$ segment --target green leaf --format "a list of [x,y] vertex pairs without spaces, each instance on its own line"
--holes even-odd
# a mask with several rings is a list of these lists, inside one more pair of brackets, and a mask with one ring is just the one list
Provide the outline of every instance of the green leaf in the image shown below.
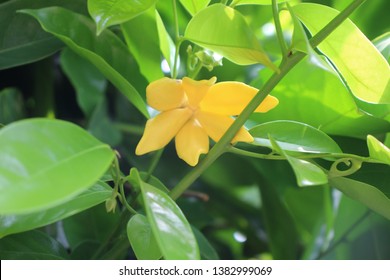
[[5,259],[14,260],[58,260],[69,259],[66,251],[60,243],[48,235],[42,232],[38,231],[31,231],[21,234],[13,235],[0,239],[0,259],[5,260]]
[[103,202],[111,196],[112,190],[106,183],[98,182],[86,191],[69,201],[47,210],[32,213],[23,215],[4,215],[0,216],[0,238],[1,238],[7,235],[21,232],[41,227],[66,218],[72,215],[76,214],[96,205]]
[[52,7],[36,10],[22,10],[21,12],[32,16],[38,20],[44,30],[52,34],[61,40],[77,54],[88,60],[98,68],[129,100],[137,109],[147,117],[149,117],[144,100],[128,80],[133,75],[129,70],[129,66],[132,62],[130,55],[126,47],[123,43],[115,34],[108,30],[104,32],[98,37],[96,37],[94,24],[90,19],[84,16],[59,7]]
[[[318,49],[326,55],[333,63],[354,95],[361,100],[372,103],[390,104],[390,87],[389,83],[390,73],[390,69],[388,63],[376,48],[354,24],[348,18],[318,46]],[[329,22],[338,15],[338,11],[323,5],[308,3],[303,3],[292,7],[295,13],[312,34],[316,34]]]
[[15,13],[20,9],[25,9],[40,8],[50,6],[62,6],[80,13],[87,13],[86,4],[83,0],[70,0],[66,1],[60,0],[12,0],[0,5],[0,39],[0,70],[37,61],[53,54],[63,46],[62,42],[46,32],[30,17]]
[[382,54],[385,57],[388,62],[390,62],[390,32],[388,32],[374,39],[372,42],[375,46]]
[[222,55],[233,62],[240,65],[245,65],[261,63],[275,71],[279,69],[272,63],[260,45],[257,39],[250,28],[247,24],[243,15],[237,11],[231,8],[221,4],[214,4],[204,9],[193,17],[187,26],[185,33],[185,38],[205,48],[209,49]]
[[342,151],[338,145],[333,139],[323,132],[309,125],[293,121],[287,121],[281,120],[261,124],[254,127],[249,130],[250,134],[254,137],[254,142],[250,144],[263,146],[272,148],[272,145],[268,137],[270,135],[276,140],[281,148],[286,151],[290,151],[308,153],[341,153]]
[[189,13],[193,16],[201,10],[208,6],[211,0],[180,0],[180,2]]
[[151,225],[150,225],[148,220],[145,216],[140,214],[136,214],[130,219],[127,225],[127,235],[133,250],[138,260],[156,260],[160,259],[162,255],[152,231]]
[[200,258],[198,246],[194,235],[188,222],[180,209],[174,201],[169,196],[169,195],[149,184],[142,181],[138,172],[134,167],[130,172],[130,175],[134,183],[138,184],[141,190],[145,210],[155,238],[158,244],[164,259],[169,260],[191,260]]
[[[233,5],[267,5],[272,5],[272,0],[233,0]],[[277,0],[278,3],[286,2],[290,0]]]
[[[281,119],[297,121],[308,124],[330,135],[336,135],[366,138],[366,134],[373,134],[382,133],[390,131],[390,127],[389,122],[360,113],[358,108],[351,95],[336,75],[310,59],[306,58],[293,68],[273,90],[273,95],[278,97],[279,101],[279,105],[265,114],[253,114],[252,119],[258,123],[262,123]],[[263,81],[273,73],[266,69],[260,72],[261,78]],[[261,87],[261,83],[254,83],[254,87]]]
[[100,73],[96,67],[87,60],[81,57],[67,47],[61,52],[60,63],[62,69],[69,79],[76,91],[77,102],[85,114],[85,115],[89,117],[97,106],[103,99],[107,84],[105,77]]
[[8,124],[15,121],[19,120],[23,118],[25,114],[22,94],[20,93],[18,89],[14,88],[6,88],[0,91],[0,124]]
[[325,173],[316,165],[312,163],[305,160],[300,159],[289,156],[271,136],[268,136],[273,148],[280,154],[285,157],[291,166],[295,174],[297,181],[298,186],[302,187],[318,185],[323,185],[328,183],[328,179]]
[[197,242],[199,245],[200,254],[203,260],[219,260],[219,257],[217,253],[205,236],[196,228],[192,226],[192,230],[196,238]]
[[155,4],[158,0],[146,0],[142,1],[134,0],[88,0],[88,10],[90,14],[95,21],[97,26],[97,35],[101,34],[103,30],[110,26],[123,23],[135,17],[144,12]]
[[175,44],[168,33],[160,16],[157,10],[155,12],[156,16],[156,20],[158,33],[160,48],[160,49],[170,68],[171,72],[173,72],[174,66],[176,48]]
[[336,188],[351,198],[362,203],[374,211],[385,217],[390,220],[390,199],[385,194],[375,187],[371,185],[344,177],[330,178],[329,182],[331,186]]
[[386,164],[390,165],[390,149],[374,137],[368,134],[367,139],[367,143],[369,151],[369,154],[371,158],[378,160]]
[[69,200],[84,191],[98,180],[105,172],[113,160],[114,154],[110,147],[100,142],[78,126],[64,121],[44,119],[32,119],[16,122],[0,130],[0,214],[25,214],[54,207]]
[[154,81],[164,76],[161,67],[161,56],[158,31],[157,30],[157,26],[156,13],[154,9],[149,9],[149,10],[137,17],[121,25],[121,29],[124,35],[128,47],[140,67],[140,71],[145,78],[150,82]]

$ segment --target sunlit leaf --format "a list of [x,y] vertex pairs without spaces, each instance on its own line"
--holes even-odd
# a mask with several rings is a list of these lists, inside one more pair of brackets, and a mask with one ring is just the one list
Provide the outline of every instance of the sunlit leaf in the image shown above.
[[132,0],[88,0],[88,10],[90,14],[95,21],[97,26],[97,34],[99,35],[106,28],[113,25],[123,23],[131,19],[144,12],[155,4],[158,0],[146,0],[142,1]]
[[368,135],[367,137],[367,141],[369,152],[370,157],[378,160],[389,165],[390,165],[390,151],[389,147],[387,147],[382,143],[374,137],[372,135]]
[[153,233],[164,259],[171,260],[191,260],[200,258],[198,246],[194,235],[188,222],[180,209],[174,201],[164,192],[147,183],[142,181],[137,170],[133,168],[130,173],[131,179],[133,183],[138,184],[141,190],[145,210]]
[[374,211],[380,214],[390,220],[390,198],[386,196],[383,192],[371,185],[351,179],[343,177],[338,177],[329,179],[330,185],[338,189],[351,198],[358,201],[362,203]]
[[[390,68],[388,63],[375,47],[365,36],[351,21],[347,19],[321,43],[318,47],[332,62],[341,74],[347,85],[355,96],[364,101],[373,103],[390,104]],[[317,4],[307,3],[302,3],[293,7],[294,12],[313,35],[319,31],[339,13],[337,11],[329,7]]]
[[103,182],[99,182],[86,191],[69,201],[52,208],[42,211],[21,215],[0,215],[0,238],[1,238],[7,235],[25,231],[41,227],[63,219],[103,202],[111,196],[112,188]]
[[0,131],[0,213],[5,215],[14,214],[25,214],[54,207],[69,200],[87,189],[97,181],[104,174],[114,157],[114,153],[108,145],[102,143],[79,127],[69,122],[45,119],[30,119],[13,123]]
[[291,151],[309,153],[342,153],[341,149],[335,141],[323,132],[309,125],[297,122],[280,120],[261,124],[254,127],[249,130],[250,134],[254,137],[254,142],[251,144],[269,147],[272,148],[272,145],[268,137],[269,134],[276,140],[281,148],[286,151]]
[[244,65],[255,64],[260,63],[265,65],[276,71],[277,67],[271,62],[267,55],[263,50],[254,34],[247,24],[243,15],[237,11],[231,8],[221,4],[214,4],[204,9],[193,17],[189,23],[185,32],[185,38],[205,48],[209,49],[218,53],[237,64]]
[[180,2],[191,15],[193,16],[198,12],[204,8],[209,4],[211,0],[180,0]]
[[298,186],[303,187],[309,186],[322,185],[327,184],[328,180],[326,174],[316,165],[306,160],[296,158],[289,155],[281,148],[277,141],[275,141],[270,135],[269,139],[272,146],[277,152],[285,157],[291,166],[295,174],[297,181]]
[[132,62],[126,47],[120,39],[115,34],[108,30],[104,32],[98,37],[96,37],[94,24],[90,19],[84,16],[59,7],[53,7],[36,10],[26,10],[20,11],[32,16],[38,20],[44,30],[54,35],[61,40],[77,54],[88,60],[98,68],[129,100],[137,109],[147,117],[149,116],[144,99],[140,95],[134,87],[130,84],[129,79],[132,75],[129,66]]
[[156,239],[154,237],[151,226],[148,220],[145,216],[140,214],[135,214],[137,215],[132,216],[127,225],[127,235],[133,250],[138,260],[156,260],[160,259],[162,255],[157,243]]
[[[233,3],[235,5],[272,5],[272,0],[233,0],[232,4]],[[290,0],[277,0],[278,3],[286,2]]]
[[372,42],[375,46],[382,54],[387,60],[389,63],[390,59],[390,32],[388,32],[374,39]]
[[[160,49],[170,68],[171,73],[172,72],[174,68],[175,57],[176,47],[172,39],[168,33],[160,16],[157,10],[155,12],[156,16],[156,20],[158,33],[160,48]],[[175,66],[178,67],[178,65]]]

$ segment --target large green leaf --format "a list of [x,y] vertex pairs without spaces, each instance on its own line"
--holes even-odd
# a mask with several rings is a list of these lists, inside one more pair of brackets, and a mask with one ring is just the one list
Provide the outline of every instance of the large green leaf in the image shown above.
[[[160,49],[170,68],[170,71],[173,72],[175,59],[176,46],[166,29],[164,25],[164,23],[160,15],[157,10],[155,11],[156,17],[156,21],[159,40]],[[178,65],[175,66],[178,67]]]
[[150,82],[158,79],[164,77],[161,67],[161,56],[158,31],[157,28],[156,14],[154,9],[149,9],[149,10],[137,17],[121,25],[121,29],[126,40],[127,45],[137,62],[140,68],[140,71],[145,78]]
[[106,28],[113,25],[123,23],[131,19],[144,12],[155,4],[158,0],[146,0],[142,1],[134,0],[88,0],[88,10],[90,14],[95,21],[97,26],[97,34],[99,35]]
[[84,191],[93,184],[104,174],[114,157],[114,153],[109,146],[102,143],[82,129],[74,124],[58,120],[40,119],[32,119],[16,122],[0,130],[0,214],[25,214],[50,208],[65,202]]
[[[338,70],[349,88],[356,97],[366,102],[388,104],[390,103],[390,87],[389,83],[390,75],[390,69],[388,63],[375,47],[365,36],[351,21],[347,19],[322,42],[318,47],[332,62]],[[318,32],[339,13],[338,11],[326,6],[310,3],[303,3],[292,7],[297,16],[309,30],[313,35]]]
[[44,58],[52,54],[58,50],[63,46],[62,42],[51,35],[43,31],[41,27],[30,17],[15,13],[20,9],[33,9],[51,6],[61,6],[82,13],[87,13],[86,4],[83,0],[69,0],[65,1],[61,0],[12,0],[0,5],[0,69],[4,69],[13,67],[24,64],[30,63]]
[[376,159],[386,164],[390,165],[390,149],[374,137],[372,135],[368,135],[367,137],[367,141],[369,152],[370,157],[374,159]]
[[334,178],[330,178],[329,181],[330,185],[338,189],[351,198],[358,201],[362,203],[374,211],[382,215],[390,220],[390,198],[385,195],[385,194],[375,187],[371,185],[351,179],[343,177],[338,177]]
[[129,66],[132,62],[130,55],[126,47],[123,43],[115,34],[108,30],[104,31],[98,38],[95,34],[95,27],[92,20],[84,16],[59,7],[53,7],[36,10],[22,10],[23,13],[31,15],[39,21],[43,29],[52,34],[61,40],[76,53],[90,61],[93,64],[124,94],[135,107],[147,117],[149,116],[144,99],[138,93],[128,80],[132,74],[129,70]]
[[236,64],[245,65],[261,63],[274,70],[278,69],[270,60],[267,55],[263,50],[254,34],[247,24],[243,15],[237,11],[231,8],[221,4],[214,4],[204,9],[193,17],[189,23],[185,32],[185,38],[203,47],[219,53]]
[[127,235],[133,250],[138,260],[156,260],[160,259],[162,255],[156,240],[153,234],[151,226],[148,220],[145,216],[140,214],[136,214],[130,219],[127,225]]
[[5,260],[5,259],[14,260],[60,260],[68,258],[67,252],[60,243],[48,235],[42,232],[38,231],[31,231],[21,234],[13,235],[0,239],[0,259]]
[[251,144],[269,147],[272,148],[272,145],[269,139],[270,134],[278,143],[281,148],[286,151],[290,151],[308,153],[342,153],[341,149],[335,141],[323,132],[309,125],[297,122],[280,120],[261,124],[254,127],[249,130],[250,134],[254,137],[254,142]]
[[209,4],[211,0],[180,0],[180,2],[191,15],[193,16],[198,12],[204,8]]
[[60,61],[62,69],[69,79],[76,91],[78,104],[85,114],[87,116],[91,116],[92,112],[103,99],[105,90],[107,85],[107,82],[105,78],[91,62],[79,56],[68,48],[66,48],[61,52]]
[[296,176],[298,186],[302,187],[318,185],[323,185],[329,183],[326,174],[316,165],[306,160],[295,158],[287,154],[275,140],[269,135],[269,139],[272,146],[278,153],[285,157],[291,166]]
[[[233,0],[234,5],[272,5],[272,0]],[[278,3],[290,1],[288,0],[277,0]]]
[[141,190],[144,206],[152,231],[163,256],[167,260],[191,260],[200,258],[199,249],[194,235],[188,222],[180,209],[175,202],[171,199],[169,195],[155,187],[142,181],[140,176],[137,170],[133,168],[130,173],[132,183],[139,186]]
[[103,182],[97,182],[95,185],[76,197],[64,203],[52,208],[42,211],[21,215],[4,215],[0,216],[0,238],[1,238],[7,235],[25,231],[41,227],[66,218],[70,216],[78,213],[105,201],[106,199],[110,198],[113,189]]
[[390,32],[388,32],[374,39],[372,42],[375,46],[382,54],[387,60],[389,63],[390,61]]
[[[328,71],[309,59],[305,59],[294,67],[274,89],[272,93],[279,98],[279,105],[265,114],[254,114],[251,118],[259,123],[282,119],[287,120],[292,120],[308,124],[328,134],[366,138],[366,134],[374,134],[386,132],[390,130],[390,126],[388,122],[364,114],[359,111],[353,98],[335,74]],[[267,70],[259,72],[262,80],[266,80],[269,76],[271,71]],[[254,83],[254,87],[261,87],[261,83]]]

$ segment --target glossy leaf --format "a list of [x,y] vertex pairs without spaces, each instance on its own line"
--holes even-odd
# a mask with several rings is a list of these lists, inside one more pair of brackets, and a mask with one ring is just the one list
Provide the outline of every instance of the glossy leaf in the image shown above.
[[63,43],[50,34],[46,33],[32,18],[16,13],[20,9],[35,9],[50,6],[62,6],[77,12],[86,13],[86,3],[82,0],[69,0],[65,1],[61,0],[12,0],[0,5],[0,38],[2,38],[0,42],[0,70],[37,61],[46,57],[54,53],[62,47]]
[[170,68],[171,72],[174,68],[174,64],[176,48],[175,44],[172,39],[168,33],[160,16],[157,10],[155,11],[156,15],[156,19],[158,34],[159,39],[160,49]]
[[371,185],[351,179],[343,177],[339,177],[335,178],[331,178],[329,181],[330,185],[338,189],[351,198],[362,203],[374,211],[385,217],[390,220],[390,199],[382,192],[378,189]]
[[390,32],[388,32],[378,37],[371,42],[375,45],[375,46],[382,54],[387,60],[389,63],[390,61]]
[[140,214],[136,214],[130,219],[127,225],[127,235],[133,250],[138,260],[156,260],[160,259],[162,255],[156,240],[153,234],[151,226],[148,220],[145,216]]
[[110,26],[123,23],[131,19],[144,12],[155,4],[158,0],[146,0],[142,1],[132,0],[88,0],[88,10],[90,14],[95,21],[97,26],[97,34],[99,35],[105,29]]
[[36,10],[22,10],[23,13],[31,15],[39,21],[43,29],[52,34],[61,40],[77,54],[88,60],[98,68],[129,100],[138,110],[146,116],[149,116],[147,111],[145,102],[128,80],[132,76],[128,65],[132,63],[127,48],[117,36],[108,30],[104,32],[98,37],[96,37],[94,24],[91,20],[84,16],[59,7],[53,7]]
[[251,144],[269,147],[272,148],[272,145],[268,137],[269,134],[276,140],[281,148],[286,151],[290,151],[308,153],[341,153],[342,151],[336,142],[330,137],[323,132],[309,125],[292,121],[282,121],[275,121],[261,124],[254,127],[249,130],[250,134],[254,137],[254,142]]
[[98,182],[86,191],[69,201],[47,210],[21,215],[4,215],[0,216],[0,238],[1,238],[7,235],[26,231],[44,226],[66,218],[70,216],[78,213],[105,201],[106,199],[110,198],[113,189],[103,182]]
[[154,235],[158,244],[164,259],[169,260],[191,260],[200,258],[198,246],[196,240],[189,224],[182,212],[175,202],[169,197],[169,195],[149,184],[142,181],[137,170],[133,168],[130,173],[133,183],[137,183],[141,190],[145,210]]
[[374,137],[372,135],[368,135],[367,137],[367,141],[369,152],[370,157],[374,159],[378,160],[386,164],[390,165],[390,149]]
[[97,105],[103,100],[104,94],[107,84],[105,77],[98,71],[96,67],[87,60],[79,56],[68,48],[66,48],[61,52],[60,61],[62,69],[69,79],[76,91],[77,101],[81,109],[82,109],[86,116],[90,116]]
[[211,0],[180,0],[180,2],[191,15],[193,16],[201,10],[208,6]]
[[[292,120],[308,124],[330,135],[339,135],[365,138],[367,134],[375,134],[390,131],[390,126],[388,122],[371,116],[360,113],[354,99],[342,83],[334,73],[328,71],[315,62],[309,59],[305,59],[294,67],[273,90],[272,94],[278,98],[279,102],[278,106],[265,114],[255,114],[250,118],[259,123],[262,123],[277,120]],[[272,72],[266,69],[267,75],[264,71],[260,72],[262,79],[266,79]],[[254,87],[260,87],[261,83],[255,83]]]
[[295,174],[297,181],[298,186],[303,187],[319,185],[323,185],[329,183],[326,174],[316,165],[308,161],[290,156],[284,151],[274,139],[270,135],[269,139],[272,145],[272,146],[277,152],[285,157],[291,166]]
[[193,17],[189,23],[185,32],[185,38],[203,47],[218,53],[237,64],[244,65],[255,64],[260,63],[276,71],[277,67],[271,62],[267,55],[263,50],[252,31],[247,24],[243,15],[237,11],[231,8],[221,4],[214,4],[204,9]]
[[[386,104],[390,104],[390,87],[389,83],[390,75],[390,69],[388,63],[380,53],[358,28],[351,21],[347,19],[318,46],[319,50],[325,54],[333,63],[340,73],[353,94],[358,98],[366,102]],[[292,7],[297,16],[309,30],[313,35],[318,32],[339,13],[337,11],[329,7],[317,4],[307,3],[303,3]]]
[[40,231],[30,231],[22,234],[13,235],[0,239],[0,259],[4,260],[8,259],[9,260],[61,260],[69,258],[66,251],[60,243],[48,235]]
[[16,122],[0,130],[0,214],[25,214],[50,208],[65,202],[84,191],[98,180],[105,172],[113,160],[114,154],[110,147],[100,142],[78,126],[64,121],[44,119],[32,119]]
[[[272,0],[233,0],[233,4],[236,5],[272,5]],[[277,0],[278,3],[286,2],[290,0]]]
[[135,18],[121,25],[121,29],[124,35],[128,47],[140,67],[140,71],[145,78],[150,82],[158,79],[164,77],[161,67],[161,54],[157,26],[156,13],[154,9],[149,9],[149,10]]

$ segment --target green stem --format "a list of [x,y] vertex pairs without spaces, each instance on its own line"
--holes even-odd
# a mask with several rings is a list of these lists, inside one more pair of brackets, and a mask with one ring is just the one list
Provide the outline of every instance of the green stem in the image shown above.
[[127,200],[124,189],[124,182],[123,180],[120,184],[120,192],[122,199],[121,201],[122,203],[131,214],[133,215],[137,214],[137,211],[131,207],[127,201]]
[[176,0],[172,0],[173,10],[174,17],[175,35],[175,55],[173,68],[171,74],[172,72],[172,78],[175,79],[177,78],[178,70],[178,63],[180,47],[183,40],[180,37],[179,27],[177,9]]
[[279,13],[278,4],[276,0],[272,0],[272,6],[274,22],[277,36],[281,50],[282,55],[283,59],[287,57],[288,49],[287,50],[287,45],[284,38],[283,31],[281,25]]
[[[193,169],[172,189],[170,194],[173,199],[177,199],[215,160],[227,150],[230,143],[238,131],[244,124],[245,122],[260,104],[289,71],[307,55],[301,52],[296,52],[283,61],[280,66],[280,73],[274,73],[250,102],[218,142],[214,146],[200,164],[199,164]],[[313,48],[319,44],[349,16],[352,12],[360,6],[365,0],[355,0],[344,10],[330,22],[311,39],[310,42]]]
[[164,151],[164,147],[156,152],[154,156],[147,172],[146,182],[148,181],[150,177],[153,173],[157,166]]
[[132,134],[141,136],[142,135],[144,131],[144,127],[142,126],[133,125],[125,123],[114,123],[115,128],[116,128],[121,131],[124,132]]

